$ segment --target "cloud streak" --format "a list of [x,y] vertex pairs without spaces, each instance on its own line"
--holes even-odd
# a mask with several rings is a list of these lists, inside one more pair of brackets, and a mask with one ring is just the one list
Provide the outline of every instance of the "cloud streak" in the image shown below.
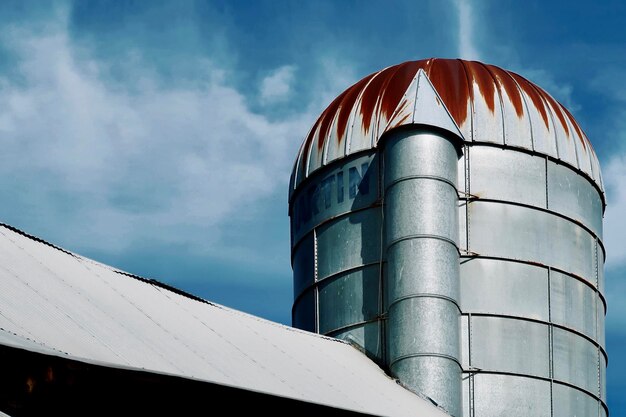
[[468,60],[481,60],[480,55],[474,43],[474,12],[468,0],[457,0],[455,2],[458,12],[458,52],[460,58]]
[[[245,95],[227,83],[225,71],[207,59],[196,62],[206,75],[198,87],[166,87],[144,67],[140,53],[135,53],[132,64],[143,74],[133,86],[111,85],[106,76],[106,66],[88,58],[89,51],[76,52],[62,20],[36,35],[29,28],[13,27],[0,31],[0,40],[12,48],[19,77],[0,76],[0,134],[3,139],[3,151],[0,156],[0,192],[6,196],[2,211],[3,220],[18,226],[25,224],[28,231],[48,233],[61,245],[71,242],[73,247],[119,252],[138,242],[160,242],[164,244],[189,244],[200,252],[219,253],[227,243],[220,236],[220,225],[236,216],[251,217],[257,201],[285,189],[296,149],[313,116],[309,108],[280,120],[274,120],[251,110]],[[261,85],[267,100],[287,100],[293,79],[293,67],[282,67]]]
[[607,268],[613,268],[626,263],[626,247],[624,240],[626,233],[626,154],[615,155],[603,169],[605,186],[609,194],[609,198],[604,221],[605,225],[604,240],[607,250],[607,257],[606,264]]
[[263,104],[271,104],[285,101],[290,98],[291,92],[291,87],[294,81],[295,67],[291,65],[287,65],[279,68],[262,80],[260,88],[260,99]]

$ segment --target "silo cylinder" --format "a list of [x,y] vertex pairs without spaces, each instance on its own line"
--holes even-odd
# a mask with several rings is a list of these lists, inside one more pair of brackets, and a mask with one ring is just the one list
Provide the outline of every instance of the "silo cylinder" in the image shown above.
[[385,247],[387,263],[387,281],[386,292],[388,319],[387,326],[387,358],[391,373],[410,389],[428,396],[454,416],[461,416],[460,314],[459,245],[457,174],[461,148],[458,140],[448,138],[449,134],[431,128],[413,126],[390,132],[384,140],[384,207]]

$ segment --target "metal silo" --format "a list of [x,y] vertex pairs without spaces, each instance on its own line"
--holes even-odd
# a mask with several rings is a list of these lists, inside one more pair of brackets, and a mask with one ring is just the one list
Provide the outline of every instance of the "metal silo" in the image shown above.
[[405,63],[371,74],[341,94],[321,115],[301,147],[290,183],[290,207],[294,277],[293,326],[352,341],[411,390],[427,395],[455,416],[606,416],[604,321],[606,306],[603,281],[602,217],[605,203],[599,163],[589,141],[569,112],[542,89],[514,73],[493,66],[459,60],[432,59]]

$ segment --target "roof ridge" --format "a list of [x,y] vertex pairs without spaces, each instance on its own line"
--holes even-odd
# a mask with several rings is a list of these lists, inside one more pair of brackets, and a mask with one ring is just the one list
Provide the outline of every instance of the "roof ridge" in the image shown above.
[[166,290],[189,299],[218,308],[222,310],[227,310],[230,314],[238,316],[243,316],[275,326],[281,327],[291,331],[302,333],[318,338],[330,340],[349,345],[351,344],[346,341],[307,331],[274,321],[243,311],[216,303],[205,299],[176,287],[153,278],[149,278],[121,270],[113,266],[98,261],[69,251],[36,236],[30,234],[10,225],[0,222],[0,226],[5,228],[29,239],[65,253],[80,261],[85,261],[100,265],[111,270],[114,273],[134,279]]
[[116,273],[122,275],[147,283],[185,297],[197,301],[219,307],[218,305],[193,294],[187,292],[171,285],[152,278],[143,277],[139,275],[124,271],[110,265],[102,263],[93,259],[77,254],[53,244],[47,241],[8,224],[0,222],[0,226],[36,242],[40,243],[62,252],[77,259],[90,261],[106,266]]
[[176,294],[181,295],[187,298],[217,307],[220,306],[200,297],[190,293],[166,283],[156,280],[157,279],[143,277],[135,274],[120,270],[116,268],[112,268],[115,273],[129,277],[140,281],[146,283],[168,290]]
[[37,242],[48,246],[67,254],[76,258],[78,255],[44,240],[36,236],[30,234],[22,230],[8,224],[0,222],[0,226]]

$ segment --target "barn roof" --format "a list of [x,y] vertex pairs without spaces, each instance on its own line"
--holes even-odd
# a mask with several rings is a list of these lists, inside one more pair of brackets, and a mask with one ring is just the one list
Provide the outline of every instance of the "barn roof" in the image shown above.
[[345,342],[298,330],[200,299],[155,281],[135,276],[64,250],[6,225],[0,226],[0,345],[122,369],[135,369],[178,376],[375,415],[396,416],[447,416],[428,401],[400,386],[362,353]]

